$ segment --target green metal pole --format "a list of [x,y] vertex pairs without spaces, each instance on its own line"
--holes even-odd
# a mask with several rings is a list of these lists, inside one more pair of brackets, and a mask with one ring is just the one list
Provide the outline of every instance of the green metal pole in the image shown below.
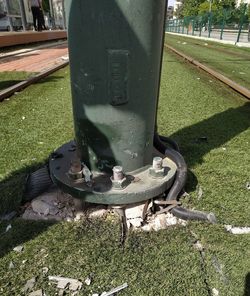
[[247,3],[246,5],[245,3],[243,11],[241,15],[240,21],[239,32],[238,30],[237,42],[236,40],[237,44],[239,42],[242,29],[244,23],[245,15],[247,7]]
[[161,55],[163,44],[164,24],[166,4],[166,0],[135,0],[131,1],[117,0],[104,1],[100,0],[66,0],[65,4],[67,19],[68,37],[71,77],[71,84],[75,131],[75,136],[80,159],[91,170],[102,172],[111,171],[114,165],[122,165],[125,172],[129,172],[151,164],[152,160],[154,130],[157,104],[158,88],[160,79]]
[[193,18],[192,23],[192,36],[194,36],[194,28],[195,20]]
[[182,19],[182,34],[184,34],[184,19]]

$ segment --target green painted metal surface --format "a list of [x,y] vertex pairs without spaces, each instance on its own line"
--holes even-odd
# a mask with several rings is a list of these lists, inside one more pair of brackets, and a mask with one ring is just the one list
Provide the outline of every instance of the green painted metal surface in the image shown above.
[[[77,181],[69,177],[70,162],[69,160],[75,157],[76,151],[71,149],[73,142],[68,142],[61,147],[55,152],[61,157],[51,157],[50,162],[50,172],[52,172],[52,176],[53,182],[59,186],[63,191],[68,193],[77,198],[81,199],[86,202],[101,204],[108,204],[119,205],[135,203],[145,201],[160,195],[171,187],[176,173],[176,164],[166,157],[163,161],[163,166],[166,173],[163,178],[155,178],[150,175],[150,166],[139,169],[126,175],[127,183],[128,185],[122,189],[118,189],[112,185],[111,179],[109,174],[92,171],[93,174],[91,183],[84,182],[84,179]],[[159,152],[155,151],[153,156],[162,156]]]
[[166,0],[135,0],[131,1],[119,0],[66,0],[65,5],[67,15],[72,97],[76,140],[80,159],[92,170],[109,173],[114,165],[122,165],[126,173],[148,165],[152,163],[154,125],[156,113],[162,49],[162,45]]

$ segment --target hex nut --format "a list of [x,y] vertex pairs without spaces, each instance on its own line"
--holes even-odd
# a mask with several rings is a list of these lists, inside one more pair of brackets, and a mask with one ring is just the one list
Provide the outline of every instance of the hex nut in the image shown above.
[[68,176],[71,177],[69,178],[75,181],[83,179],[83,173],[81,169],[79,172],[72,172],[70,169],[68,172]]
[[129,181],[126,177],[125,175],[122,180],[114,180],[114,178],[112,177],[110,178],[112,183],[112,188],[115,189],[119,190],[123,189],[129,185]]
[[162,178],[166,175],[166,171],[164,167],[160,168],[162,169],[157,169],[157,170],[152,167],[150,168],[149,169],[149,175],[153,178]]

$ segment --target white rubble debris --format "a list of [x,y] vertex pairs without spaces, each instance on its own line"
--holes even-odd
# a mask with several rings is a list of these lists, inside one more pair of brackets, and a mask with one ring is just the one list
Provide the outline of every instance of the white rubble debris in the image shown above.
[[234,227],[231,225],[225,225],[225,229],[229,232],[233,234],[250,234],[250,227]]
[[107,213],[107,208],[105,206],[99,205],[101,206],[96,206],[88,210],[88,217],[91,218],[97,218],[105,216]]
[[212,296],[218,296],[219,295],[219,291],[215,288],[213,288],[212,291]]
[[130,228],[131,226],[137,228],[141,227],[143,222],[143,219],[141,218],[134,218],[132,219],[128,219],[127,222],[127,227]]
[[14,269],[15,267],[12,261],[10,261],[9,265],[9,269]]
[[203,191],[200,185],[198,188],[197,199],[200,200],[201,199],[203,194]]
[[57,214],[59,210],[58,209],[53,203],[54,200],[51,197],[51,199],[47,201],[47,195],[44,195],[44,197],[40,197],[38,200],[38,198],[34,199],[31,203],[31,208],[32,206],[33,211],[39,214],[43,214],[43,215],[47,216],[48,214],[55,215]]
[[30,293],[29,296],[44,296],[43,290],[41,289]]
[[63,277],[59,276],[49,276],[49,281],[57,282],[57,288],[62,289],[69,288],[69,290],[76,291],[81,289],[82,287],[82,282],[76,279]]
[[75,221],[79,221],[83,218],[87,216],[90,218],[102,217],[108,213],[107,207],[102,205],[98,206],[92,205],[87,205],[83,204],[80,210],[75,204],[75,199],[71,195],[64,193],[56,187],[52,187],[49,191],[39,196],[32,200],[30,206],[29,204],[21,218],[31,220],[54,220],[59,221],[64,220],[70,222]]
[[87,277],[84,282],[85,282],[85,283],[88,287],[91,283],[91,278],[89,277]]
[[204,248],[200,241],[199,240],[195,242],[193,246],[194,246],[194,248],[200,252],[201,252],[205,249]]
[[111,296],[116,293],[128,287],[128,285],[129,284],[125,283],[122,285],[112,289],[108,292],[104,292],[100,295],[103,296]]
[[4,232],[8,232],[12,227],[10,223],[6,228],[6,231]]
[[45,275],[48,273],[49,269],[48,267],[43,267],[42,269],[42,273]]
[[[78,211],[75,216],[74,221],[80,221],[81,219],[85,217],[85,213],[82,211]],[[69,217],[67,221],[70,222],[69,219],[70,219]]]
[[67,54],[66,56],[62,56],[61,58],[62,60],[67,61],[69,60],[69,56]]
[[[103,205],[97,205],[99,206],[83,203],[81,200],[75,199],[70,195],[63,192],[54,186],[48,192],[44,193],[33,200],[27,207],[22,217],[23,219],[34,220],[54,220],[59,221],[63,220],[68,222],[79,221],[86,217],[96,219],[94,218],[105,217],[113,208],[115,211],[115,207]],[[185,226],[188,222],[177,218],[170,213],[165,213],[158,215],[153,215],[151,211],[154,202],[146,202],[130,205],[124,208],[127,223],[127,227],[145,231],[157,231],[173,225],[181,225]]]
[[23,292],[29,292],[27,291],[32,290],[36,282],[36,278],[34,277],[32,278],[26,282],[25,286],[23,288]]
[[20,253],[23,251],[24,247],[21,245],[18,246],[14,248],[13,247],[13,251]]
[[154,225],[155,223],[154,230],[157,231],[163,229],[165,229],[167,226],[166,215],[164,214],[159,214],[161,215],[157,215],[155,218]]
[[250,182],[247,182],[246,185],[246,189],[249,190],[250,190]]
[[125,214],[127,221],[127,225],[129,229],[131,226],[137,228],[141,227],[145,218],[144,216],[145,214],[145,208],[149,208],[152,207],[152,203],[149,204],[146,202],[138,204],[133,204],[128,206],[123,210],[125,210]]
[[145,206],[145,203],[141,204],[138,205],[136,203],[135,205],[127,206],[125,209],[125,214],[127,219],[142,218],[143,218],[143,214]]
[[157,215],[153,218],[150,219],[147,223],[140,228],[144,231],[150,231],[155,230],[153,231],[158,231],[162,229],[166,229],[168,226],[179,225],[185,226],[187,225],[187,221],[180,219],[177,218],[170,213],[169,212],[167,213],[165,215],[165,213],[158,215]]

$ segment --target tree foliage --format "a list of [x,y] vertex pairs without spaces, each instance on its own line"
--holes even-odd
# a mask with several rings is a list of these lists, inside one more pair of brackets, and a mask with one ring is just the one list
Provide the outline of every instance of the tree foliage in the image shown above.
[[[182,11],[183,16],[191,16],[202,15],[209,12],[210,8],[210,1],[208,0],[185,0],[182,9],[183,13]],[[211,11],[215,13],[218,11],[222,11],[224,9],[235,9],[236,5],[236,0],[211,0]]]
[[181,6],[180,4],[174,12],[174,16],[177,18],[183,18],[184,17],[183,10],[183,4],[181,4]]
[[183,15],[186,16],[193,16],[198,15],[199,6],[205,1],[203,0],[185,0],[183,4]]
[[43,0],[42,4],[43,8],[43,9],[45,12],[49,12],[50,11],[49,0]]
[[199,16],[205,19],[209,16],[210,10],[210,6],[213,17],[213,22],[216,23],[226,22],[227,23],[237,23],[241,22],[246,23],[250,20],[250,4],[241,3],[237,8],[236,5],[236,0],[211,0],[211,5],[209,0],[185,0],[182,6],[178,7],[178,9],[175,13],[176,18]]

